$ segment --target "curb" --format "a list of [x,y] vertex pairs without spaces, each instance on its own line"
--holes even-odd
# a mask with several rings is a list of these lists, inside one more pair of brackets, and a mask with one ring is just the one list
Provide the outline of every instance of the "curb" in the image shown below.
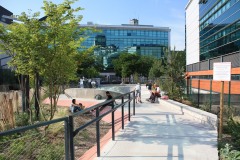
[[207,125],[213,129],[217,130],[218,122],[217,115],[201,110],[184,104],[171,100],[162,100],[161,99],[160,104],[166,105],[173,108],[180,110],[183,114],[187,114],[189,115],[195,120],[201,123],[202,124]]

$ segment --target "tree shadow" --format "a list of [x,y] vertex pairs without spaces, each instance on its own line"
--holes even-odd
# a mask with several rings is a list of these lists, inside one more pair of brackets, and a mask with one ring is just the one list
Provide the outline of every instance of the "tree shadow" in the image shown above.
[[[172,160],[177,158],[179,160],[184,160],[186,152],[194,152],[191,154],[198,154],[202,151],[197,152],[200,146],[204,147],[205,146],[215,149],[217,144],[217,131],[208,126],[202,124],[194,121],[189,117],[185,115],[180,111],[176,111],[162,112],[160,111],[154,112],[146,110],[146,112],[138,113],[133,117],[131,122],[126,125],[125,130],[120,131],[120,132],[116,138],[116,143],[125,141],[129,142],[133,142],[137,144],[143,144],[147,146],[153,145],[167,148],[167,155],[159,154],[158,157],[166,158],[168,160]],[[106,155],[105,158],[116,157],[121,157],[121,155]],[[124,154],[123,158],[127,156],[136,158],[141,156],[137,155],[136,156],[128,155]],[[207,152],[206,155],[202,155],[203,157],[207,157]],[[147,155],[142,154],[143,158]],[[156,158],[156,155],[152,157]],[[194,149],[192,150],[192,146]]]

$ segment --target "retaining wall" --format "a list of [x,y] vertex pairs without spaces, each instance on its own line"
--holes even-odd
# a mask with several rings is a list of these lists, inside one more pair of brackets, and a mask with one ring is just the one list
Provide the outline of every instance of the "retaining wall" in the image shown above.
[[130,92],[132,89],[132,87],[126,86],[111,86],[107,87],[103,87],[95,89],[91,88],[70,88],[65,90],[65,93],[73,98],[87,98],[94,99],[96,95],[101,95],[103,99],[106,99],[106,91],[110,91],[111,95],[114,97],[118,96],[124,93]]
[[215,115],[211,113],[195,108],[192,107],[172,100],[160,100],[160,103],[176,109],[177,110],[179,110],[184,113],[182,114],[187,114],[193,118],[195,120],[203,124],[213,128],[213,129],[217,129],[218,123],[217,115]]

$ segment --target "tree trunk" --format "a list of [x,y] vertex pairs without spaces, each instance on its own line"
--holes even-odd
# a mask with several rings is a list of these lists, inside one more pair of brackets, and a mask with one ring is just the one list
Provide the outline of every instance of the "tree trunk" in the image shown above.
[[35,115],[38,120],[39,118],[39,96],[40,98],[39,93],[39,75],[37,72],[36,74],[35,77],[36,75],[35,80]]

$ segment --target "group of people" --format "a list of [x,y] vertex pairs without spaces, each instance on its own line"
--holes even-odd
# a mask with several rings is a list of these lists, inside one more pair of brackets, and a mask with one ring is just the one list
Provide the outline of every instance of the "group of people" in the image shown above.
[[[151,83],[147,83],[146,86],[150,93],[150,97],[146,100],[154,104],[156,97],[161,97],[159,85],[155,84],[154,87]],[[70,107],[70,110],[72,113],[80,111],[84,109],[85,107],[81,104],[83,103],[76,103],[76,99],[72,99],[72,103]],[[142,103],[141,96],[141,84],[139,83],[137,83],[136,87],[135,85],[136,99],[136,103]],[[100,107],[100,111],[101,111],[107,106],[112,106],[113,104],[117,105],[115,101],[108,103]],[[107,97],[105,101],[109,101],[109,100],[113,99],[113,98],[109,91],[106,91],[106,97]]]
[[[150,97],[146,100],[152,103],[154,103],[156,99],[156,97],[161,97],[160,89],[159,85],[156,84],[152,85],[153,84],[149,82],[149,83],[146,84],[146,88],[148,89],[150,93]],[[141,98],[141,87],[140,83],[137,83],[136,87],[135,85],[136,99],[136,103],[138,102],[142,103]]]
[[88,79],[84,77],[80,79],[79,83],[79,87],[82,88],[95,88],[99,87],[100,84],[98,84],[100,83],[93,79]]
[[[78,103],[77,105],[76,100],[77,99],[72,99],[72,103],[70,107],[70,111],[73,113],[80,111],[81,111],[86,107],[81,104],[83,103]],[[101,111],[105,108],[107,107],[105,106],[112,106],[112,104],[118,105],[117,104],[114,100],[113,102],[108,103],[100,107],[100,111]],[[105,101],[109,101],[109,100],[113,99],[113,98],[109,91],[106,91],[106,97],[107,97]]]

